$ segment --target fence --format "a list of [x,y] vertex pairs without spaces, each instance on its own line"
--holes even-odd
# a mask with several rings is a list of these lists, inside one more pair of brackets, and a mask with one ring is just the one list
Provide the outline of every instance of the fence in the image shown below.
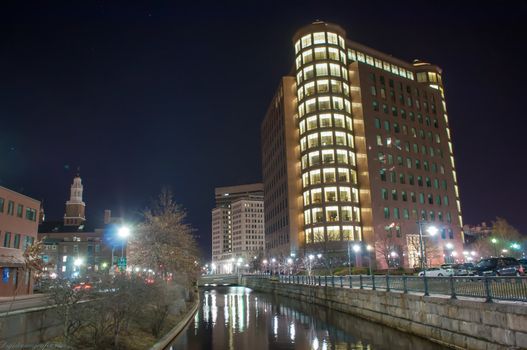
[[342,288],[349,288],[394,291],[405,293],[422,293],[426,296],[432,294],[449,296],[454,299],[459,296],[466,297],[483,298],[487,303],[494,300],[515,301],[527,302],[527,277],[478,277],[474,276],[464,277],[429,277],[407,276],[375,275],[328,276],[284,275],[279,275],[279,282],[283,283],[309,285]]

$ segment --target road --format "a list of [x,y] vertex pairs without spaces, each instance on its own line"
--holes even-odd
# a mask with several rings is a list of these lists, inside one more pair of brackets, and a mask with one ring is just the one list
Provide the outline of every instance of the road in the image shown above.
[[47,294],[34,294],[21,296],[16,297],[14,301],[12,297],[0,297],[0,316],[8,311],[12,312],[17,310],[28,309],[47,306]]

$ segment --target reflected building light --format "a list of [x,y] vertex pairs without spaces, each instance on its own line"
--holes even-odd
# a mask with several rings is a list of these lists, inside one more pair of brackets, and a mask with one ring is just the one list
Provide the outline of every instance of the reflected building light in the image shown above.
[[199,325],[199,314],[201,313],[197,312],[196,313],[194,317],[194,326],[195,334],[196,336],[198,331]]
[[224,317],[225,325],[228,330],[229,327],[229,305],[228,296],[226,295],[224,295]]
[[243,295],[237,295],[236,302],[236,311],[237,325],[239,332],[243,332],[245,328],[245,322],[244,318],[245,314],[245,305],[243,301]]
[[290,338],[293,343],[295,340],[296,334],[295,323],[293,322],[292,321],[289,328]]
[[249,329],[250,319],[250,295],[248,294],[246,294],[245,303],[245,308],[246,312],[245,319],[245,328],[248,329]]
[[312,350],[318,350],[319,348],[319,342],[317,337],[315,335],[315,337],[312,342]]
[[273,334],[276,339],[278,335],[278,316],[274,316],[273,319]]
[[328,344],[325,338],[322,343],[322,345],[321,349],[323,350],[327,350],[328,348]]
[[217,295],[213,294],[211,296],[211,305],[212,323],[213,327],[215,326],[217,318],[217,310],[218,310],[216,302],[216,296]]

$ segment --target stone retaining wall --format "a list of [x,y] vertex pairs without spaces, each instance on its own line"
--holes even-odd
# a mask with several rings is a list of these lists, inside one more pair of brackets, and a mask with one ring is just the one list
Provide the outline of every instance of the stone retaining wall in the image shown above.
[[527,349],[527,306],[522,304],[486,303],[478,301],[461,300],[379,291],[287,284],[283,284],[273,280],[250,277],[243,277],[240,284],[261,292],[273,293],[310,303],[314,303],[357,316],[407,332],[454,348],[467,349]]

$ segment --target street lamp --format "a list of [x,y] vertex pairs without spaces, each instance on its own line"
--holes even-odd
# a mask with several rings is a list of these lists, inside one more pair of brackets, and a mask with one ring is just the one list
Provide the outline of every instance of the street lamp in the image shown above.
[[311,276],[312,266],[312,261],[314,260],[315,256],[313,254],[309,254],[308,259],[309,267],[308,271],[308,275]]
[[496,258],[498,256],[497,247],[498,240],[496,238],[492,238],[491,241],[491,242],[494,246],[494,250]]
[[369,273],[371,277],[372,274],[372,266],[371,255],[371,251],[373,251],[373,247],[371,245],[367,245],[366,247],[367,253],[368,251],[369,268]]
[[[358,244],[354,244],[353,247],[353,249],[355,257],[355,266],[358,267],[359,267],[359,261],[360,255],[358,254],[361,250],[361,246]],[[351,276],[351,273],[350,274]]]
[[[426,276],[426,269],[424,264],[426,261],[426,254],[425,247],[423,239],[424,236],[422,232],[422,223],[421,221],[417,221],[417,222],[419,229],[420,254],[421,262],[421,268],[423,271],[423,276]],[[433,236],[438,233],[438,229],[434,226],[429,226],[426,230],[426,232],[430,235],[428,236]]]

